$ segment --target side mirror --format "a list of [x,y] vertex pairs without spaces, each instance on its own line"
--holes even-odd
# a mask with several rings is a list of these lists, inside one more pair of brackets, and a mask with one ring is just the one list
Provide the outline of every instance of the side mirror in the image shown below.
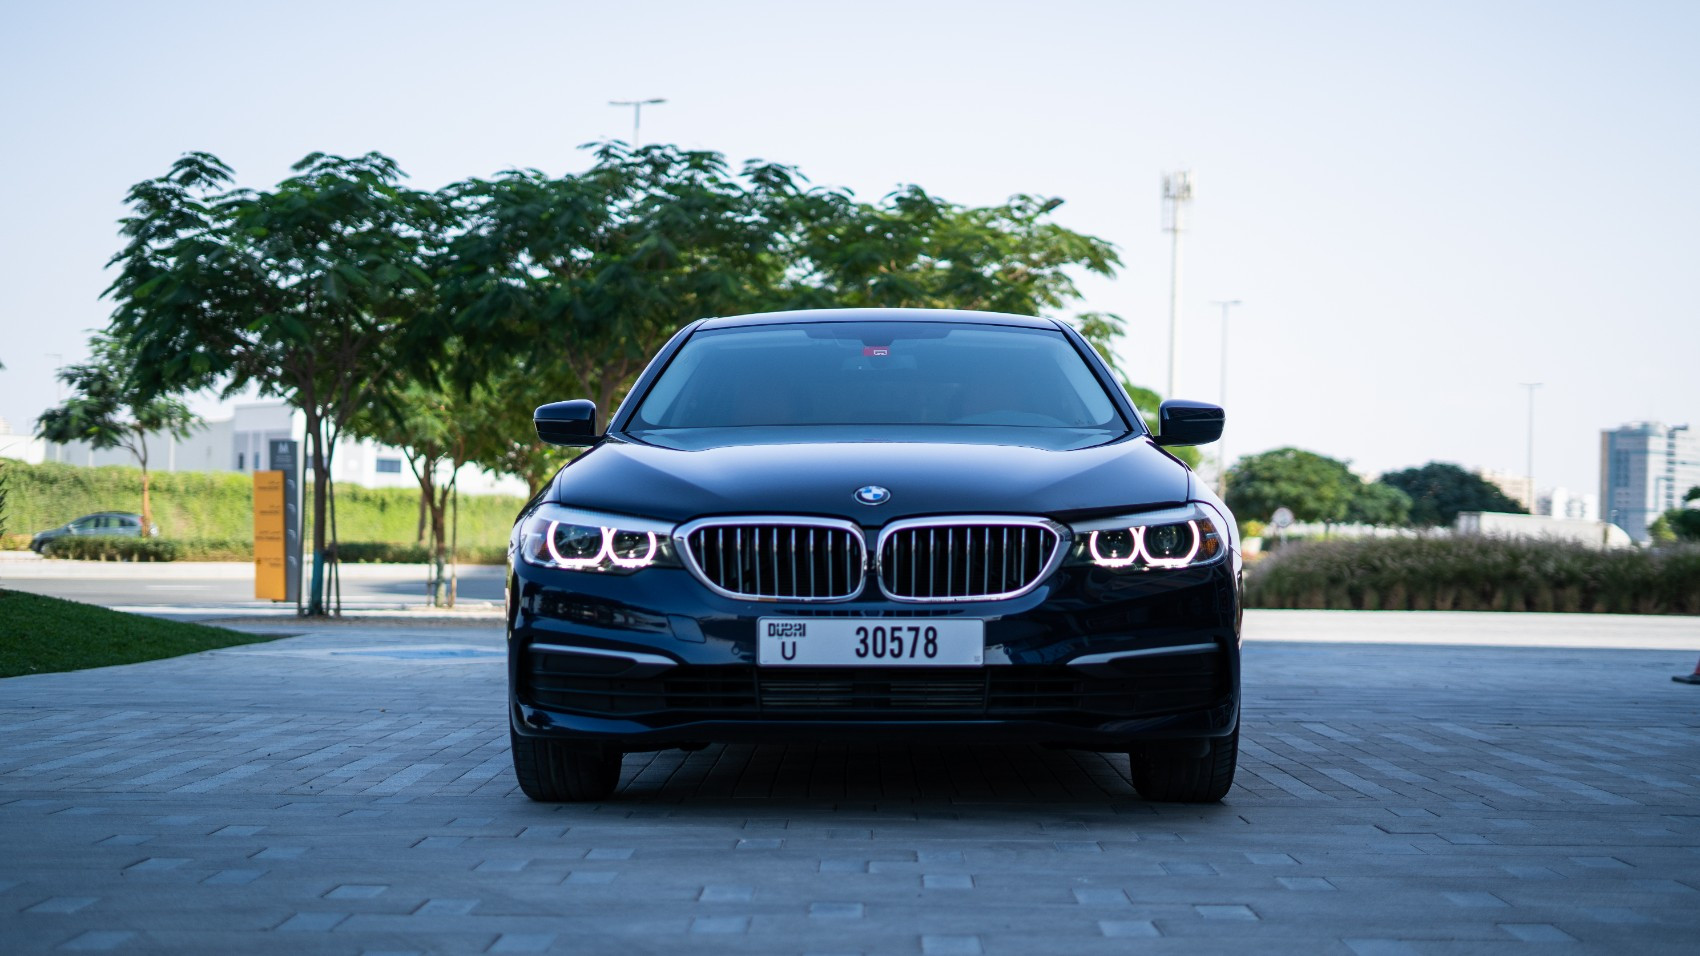
[[1172,399],[1161,403],[1159,411],[1159,434],[1153,438],[1159,446],[1182,446],[1207,444],[1219,440],[1225,423],[1225,411],[1219,406],[1190,400]]
[[550,444],[565,446],[591,446],[599,443],[603,439],[596,431],[596,407],[594,402],[587,400],[573,400],[547,404],[537,407],[534,412],[534,425],[538,438]]

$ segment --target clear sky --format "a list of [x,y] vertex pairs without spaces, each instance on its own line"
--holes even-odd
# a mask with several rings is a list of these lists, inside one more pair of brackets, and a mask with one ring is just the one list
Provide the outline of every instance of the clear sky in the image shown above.
[[1124,315],[1132,331],[1121,352],[1135,379],[1161,389],[1166,375],[1168,264],[1158,185],[1165,169],[1193,168],[1199,185],[1186,240],[1180,395],[1214,401],[1222,394],[1220,314],[1209,301],[1234,298],[1227,397],[1229,455],[1295,444],[1376,472],[1438,459],[1521,474],[1525,468],[1526,382],[1536,382],[1535,473],[1540,484],[1596,491],[1600,429],[1641,418],[1700,425],[1700,328],[1692,286],[1700,248],[1700,4],[1688,2],[1030,2],[398,3],[292,1],[9,4],[0,38],[0,269],[0,413],[22,431],[55,399],[54,365],[79,359],[111,308],[101,299],[125,191],[191,149],[211,150],[235,167],[242,185],[271,186],[308,152],[388,152],[425,188],[518,166],[562,173],[588,164],[580,143],[630,134],[630,115],[607,100],[667,97],[644,113],[644,138],[795,164],[815,182],[849,187],[870,200],[906,182],[961,203],[995,203],[1018,191],[1064,197],[1060,222],[1116,243],[1127,265],[1115,280],[1084,280],[1085,307]]

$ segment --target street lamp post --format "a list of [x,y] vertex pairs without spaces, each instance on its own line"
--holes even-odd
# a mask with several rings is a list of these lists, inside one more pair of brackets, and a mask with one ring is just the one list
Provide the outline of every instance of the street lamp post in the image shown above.
[[619,101],[609,101],[610,106],[631,107],[633,111],[633,130],[632,145],[635,150],[641,145],[640,138],[641,109],[647,105],[658,105],[666,102],[665,98],[652,98],[641,100]]
[[[1225,409],[1227,400],[1226,386],[1228,378],[1228,348],[1229,314],[1232,307],[1242,304],[1241,300],[1214,300],[1212,304],[1220,307],[1222,322],[1221,345],[1221,369],[1219,391],[1219,402]],[[1226,467],[1225,440],[1218,439],[1218,495],[1226,495]]]
[[1171,234],[1171,283],[1169,309],[1169,359],[1166,398],[1175,398],[1179,347],[1179,329],[1178,318],[1181,300],[1180,282],[1181,268],[1181,234],[1184,229],[1185,206],[1193,199],[1193,179],[1191,171],[1185,170],[1163,175],[1162,190],[1168,213],[1164,229]]
[[1528,492],[1528,506],[1530,515],[1537,514],[1538,505],[1533,466],[1534,405],[1535,391],[1545,383],[1520,383],[1528,392],[1527,456],[1526,461],[1526,476]]
[[[55,353],[45,353],[46,357],[52,359],[55,371],[54,378],[56,389],[56,405],[63,403],[63,381],[58,377],[57,372],[63,364],[63,353]],[[54,461],[63,462],[63,443],[54,442]]]

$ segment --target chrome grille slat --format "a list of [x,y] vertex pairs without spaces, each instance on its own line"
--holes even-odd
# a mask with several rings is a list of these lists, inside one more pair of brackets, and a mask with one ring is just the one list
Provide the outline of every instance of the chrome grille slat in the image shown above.
[[827,601],[851,599],[861,592],[866,561],[864,540],[860,529],[851,523],[822,519],[778,517],[734,518],[705,519],[689,523],[677,532],[676,541],[690,571],[712,589],[728,597],[761,600]]
[[1054,523],[1037,519],[989,517],[933,518],[896,522],[882,534],[879,557],[881,590],[894,599],[914,602],[986,600],[1016,596],[1036,586],[1062,556],[1062,533]]

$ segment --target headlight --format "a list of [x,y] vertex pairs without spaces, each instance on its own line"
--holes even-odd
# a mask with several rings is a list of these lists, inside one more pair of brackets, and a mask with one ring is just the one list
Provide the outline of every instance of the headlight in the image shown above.
[[1068,563],[1137,571],[1186,567],[1214,562],[1223,556],[1228,548],[1212,511],[1194,504],[1178,509],[1083,522],[1073,525],[1074,539]]
[[671,541],[672,525],[646,519],[579,511],[547,503],[527,519],[523,529],[520,554],[527,563],[541,567],[590,572],[630,573],[650,567],[679,567]]

